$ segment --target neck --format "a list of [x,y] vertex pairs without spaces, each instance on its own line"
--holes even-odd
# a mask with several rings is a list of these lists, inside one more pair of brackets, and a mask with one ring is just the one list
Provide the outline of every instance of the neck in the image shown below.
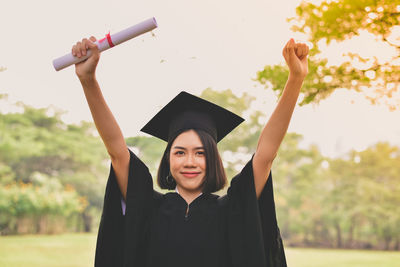
[[186,201],[188,205],[194,200],[202,194],[202,192],[200,191],[187,191],[177,186],[176,189],[175,189],[178,194]]

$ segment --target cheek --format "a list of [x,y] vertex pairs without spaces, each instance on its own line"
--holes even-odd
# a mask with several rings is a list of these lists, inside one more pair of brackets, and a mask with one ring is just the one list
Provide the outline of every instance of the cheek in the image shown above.
[[174,156],[175,155],[170,155],[170,158],[169,163],[171,171],[176,169],[180,167],[182,163],[180,162],[183,161],[179,158]]
[[206,168],[206,158],[204,157],[200,159],[198,165],[199,163],[199,165],[205,172]]

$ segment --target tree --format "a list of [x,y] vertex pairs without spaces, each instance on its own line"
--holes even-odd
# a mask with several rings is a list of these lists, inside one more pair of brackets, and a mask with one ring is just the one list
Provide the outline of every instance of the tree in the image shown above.
[[[356,161],[359,166],[357,169],[360,177],[365,177],[364,184],[365,189],[362,195],[366,209],[365,218],[368,223],[368,227],[375,236],[377,244],[382,246],[384,249],[395,248],[400,249],[400,231],[398,226],[400,225],[400,183],[399,179],[400,167],[400,148],[392,146],[387,143],[378,143],[365,150],[356,154],[357,159]],[[374,205],[368,205],[368,203],[374,203]]]
[[321,197],[319,193],[319,186],[323,177],[321,164],[324,160],[317,147],[311,146],[307,149],[303,149],[299,147],[302,139],[301,135],[294,133],[287,133],[280,147],[277,157],[274,161],[272,169],[272,176],[274,180],[274,191],[277,214],[279,221],[283,237],[289,244],[296,245],[304,244],[309,245],[316,245],[320,240],[320,233],[324,231],[323,227],[320,220],[322,212]]
[[323,196],[321,200],[324,210],[322,217],[328,231],[333,244],[338,247],[395,249],[399,249],[399,239],[400,234],[398,226],[400,222],[400,196],[398,175],[400,171],[400,151],[398,147],[391,146],[386,143],[378,143],[361,152],[351,151],[346,158],[329,160],[329,168],[326,172],[322,181],[319,193]]
[[166,143],[160,139],[146,136],[136,136],[132,137],[126,138],[126,142],[129,147],[135,148],[139,149],[135,153],[142,161],[146,163],[149,169],[152,174],[154,178],[158,169],[158,165],[161,160],[162,155],[166,146]]
[[263,116],[262,112],[250,109],[252,101],[256,98],[244,92],[240,97],[236,95],[229,89],[222,91],[218,91],[208,88],[201,93],[200,97],[223,107],[243,117],[245,113],[250,113],[244,122],[217,144],[222,158],[227,175],[227,177],[232,178],[244,165],[255,151],[260,133],[261,133],[262,127],[259,122]]
[[56,112],[49,116],[50,110],[45,108],[38,109],[19,103],[20,107],[24,109],[22,113],[14,113],[0,114],[0,184],[8,184],[13,181],[29,184],[33,182],[34,174],[38,173],[58,180],[64,186],[72,186],[80,196],[86,198],[89,204],[81,213],[85,230],[90,232],[93,215],[100,212],[102,206],[107,169],[106,165],[108,156],[99,138],[94,136],[95,129],[92,123],[83,123],[79,125],[67,125],[60,118],[61,113]]
[[[372,103],[384,103],[392,110],[400,107],[400,65],[398,61],[400,54],[399,30],[400,16],[400,6],[397,0],[327,0],[317,4],[302,2],[296,9],[297,16],[289,20],[296,23],[292,29],[306,34],[314,46],[310,52],[309,74],[306,78],[302,91],[304,97],[300,105],[317,102],[327,97],[337,89],[344,88],[363,93]],[[376,40],[385,45],[385,49],[392,51],[392,57],[388,60],[383,60],[377,55],[370,57],[361,57],[358,51],[348,52],[343,63],[338,66],[328,64],[328,59],[321,57],[321,51],[319,47],[324,43],[328,45],[333,41],[340,42],[354,38],[365,33],[373,35]],[[267,66],[257,74],[257,80],[262,84],[281,94],[288,74],[287,68],[281,65]],[[373,45],[374,41],[372,39],[369,44]]]

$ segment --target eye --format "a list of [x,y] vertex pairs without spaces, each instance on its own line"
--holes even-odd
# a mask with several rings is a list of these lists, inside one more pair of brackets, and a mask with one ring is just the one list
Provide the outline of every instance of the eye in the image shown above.
[[174,153],[176,155],[184,155],[184,151],[179,150]]
[[196,154],[201,156],[205,155],[205,151],[197,151],[197,153]]

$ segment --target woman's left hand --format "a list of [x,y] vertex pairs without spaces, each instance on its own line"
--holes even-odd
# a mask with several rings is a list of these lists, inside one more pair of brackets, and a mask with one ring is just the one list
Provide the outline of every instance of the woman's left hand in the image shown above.
[[295,77],[304,79],[308,72],[308,61],[307,57],[309,52],[309,48],[306,44],[302,43],[297,43],[292,39],[290,39],[284,48],[282,53],[289,68],[290,75]]

